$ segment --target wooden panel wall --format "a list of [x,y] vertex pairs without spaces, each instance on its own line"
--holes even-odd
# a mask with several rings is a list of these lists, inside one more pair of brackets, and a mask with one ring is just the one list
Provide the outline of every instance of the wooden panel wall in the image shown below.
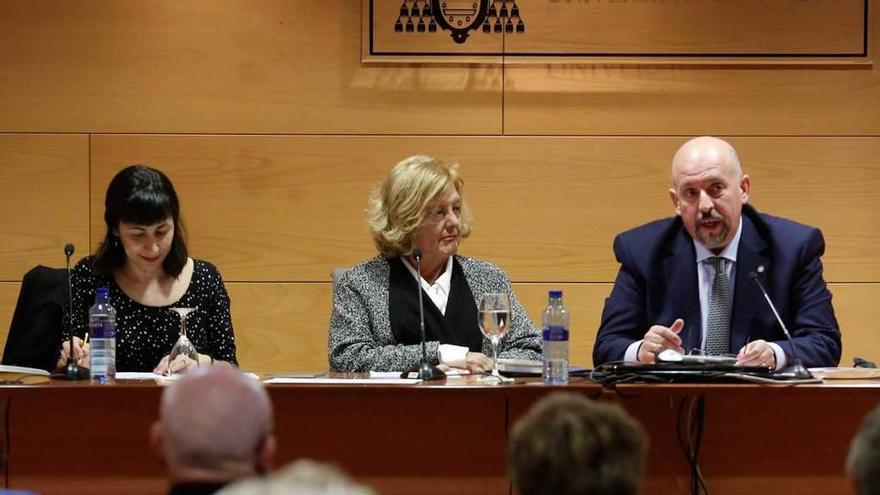
[[[477,226],[461,253],[495,261],[511,274],[520,298],[537,321],[549,288],[562,287],[574,314],[573,361],[588,365],[601,309],[617,268],[610,249],[614,233],[670,213],[668,163],[677,146],[690,135],[719,134],[732,140],[753,180],[753,203],[760,209],[821,227],[827,239],[826,270],[844,334],[844,363],[854,355],[880,360],[880,340],[871,330],[879,315],[873,302],[880,293],[880,235],[873,226],[880,222],[880,68],[794,68],[559,66],[373,66],[360,64],[360,3],[353,0],[264,0],[63,2],[13,0],[5,3],[0,29],[0,213],[7,239],[0,251],[0,325],[9,321],[22,273],[35,264],[62,265],[61,247],[71,240],[83,255],[103,236],[103,194],[110,177],[126,163],[150,162],[170,174],[181,196],[193,253],[217,264],[229,287],[242,367],[259,371],[326,370],[326,332],[331,302],[330,270],[374,256],[363,215],[370,189],[397,160],[414,153],[430,153],[461,163]],[[877,8],[871,0],[873,52],[878,49]]]
[[501,125],[501,68],[417,67],[381,68],[360,66],[360,4],[355,0],[190,0],[181,2],[166,0],[90,2],[86,0],[59,3],[51,0],[13,0],[4,2],[0,33],[0,59],[3,71],[15,77],[0,77],[0,120],[5,130],[37,132],[258,133],[498,133]]
[[33,265],[42,263],[62,267],[65,258],[63,248],[65,243],[72,242],[83,252],[88,251],[89,165],[88,135],[0,135],[0,220],[4,236],[0,249],[0,280],[18,280]]

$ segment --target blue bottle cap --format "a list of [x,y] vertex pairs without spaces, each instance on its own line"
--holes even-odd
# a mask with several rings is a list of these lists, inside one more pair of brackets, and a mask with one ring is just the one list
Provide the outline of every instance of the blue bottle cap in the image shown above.
[[550,290],[549,293],[549,297],[552,299],[561,299],[563,294],[561,290]]
[[109,289],[104,287],[101,287],[96,289],[96,297],[105,299],[108,298],[109,294]]

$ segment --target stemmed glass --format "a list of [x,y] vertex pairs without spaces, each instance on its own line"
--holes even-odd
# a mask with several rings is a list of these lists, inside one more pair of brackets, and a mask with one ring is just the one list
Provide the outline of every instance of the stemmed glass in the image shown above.
[[198,364],[198,354],[196,348],[186,335],[186,324],[187,316],[192,312],[198,309],[198,307],[193,308],[167,308],[175,312],[179,315],[181,321],[180,332],[180,336],[173,346],[169,355],[169,365],[165,375],[171,375],[171,364],[179,355],[183,355],[193,360]]
[[511,381],[510,379],[502,377],[498,371],[497,354],[498,345],[500,341],[509,329],[511,306],[509,294],[505,293],[485,293],[480,296],[478,304],[478,319],[481,332],[491,342],[493,351],[493,367],[492,376],[501,381]]

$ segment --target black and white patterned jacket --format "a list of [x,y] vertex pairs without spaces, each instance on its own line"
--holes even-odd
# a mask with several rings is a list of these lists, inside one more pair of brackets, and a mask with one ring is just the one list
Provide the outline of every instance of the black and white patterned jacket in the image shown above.
[[[333,309],[330,321],[328,351],[331,371],[403,371],[419,361],[421,354],[421,345],[405,345],[396,343],[391,330],[389,310],[390,265],[385,258],[378,256],[347,270],[334,285]],[[511,328],[499,345],[498,357],[505,358],[541,360],[541,335],[513,293],[509,277],[502,269],[490,263],[462,256],[456,256],[476,302],[481,294],[489,292],[508,292],[511,297]],[[428,341],[427,346],[428,357],[435,364],[438,360],[438,341]],[[483,337],[483,353],[491,357],[491,342]]]

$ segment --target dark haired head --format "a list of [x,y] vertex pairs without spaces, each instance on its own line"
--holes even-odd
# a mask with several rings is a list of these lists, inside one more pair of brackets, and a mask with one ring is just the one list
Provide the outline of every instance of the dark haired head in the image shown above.
[[880,491],[880,407],[877,407],[866,415],[859,430],[852,439],[846,462],[846,470],[855,484],[859,495],[877,495]]
[[174,224],[174,234],[170,250],[163,262],[163,269],[166,274],[176,277],[180,274],[188,259],[188,255],[183,226],[180,218],[178,197],[171,182],[165,174],[158,170],[144,165],[132,165],[118,172],[111,182],[106,192],[104,217],[107,229],[105,238],[97,249],[94,265],[96,272],[100,274],[108,274],[125,264],[126,256],[120,241],[115,233],[118,229],[121,222],[139,225],[152,225],[171,218]]
[[647,448],[647,438],[642,426],[618,405],[591,400],[580,394],[557,392],[542,398],[514,425],[508,450],[509,468],[514,487],[519,495],[636,495],[643,475]]

